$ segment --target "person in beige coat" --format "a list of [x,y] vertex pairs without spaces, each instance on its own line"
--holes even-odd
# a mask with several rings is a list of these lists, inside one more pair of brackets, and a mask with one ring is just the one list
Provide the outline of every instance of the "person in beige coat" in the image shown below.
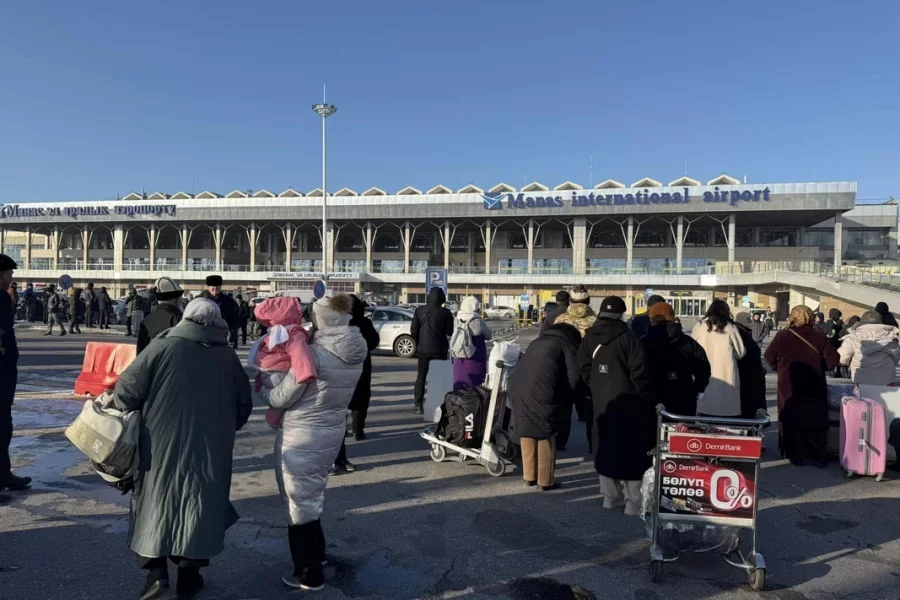
[[693,329],[692,336],[704,349],[711,366],[711,378],[705,391],[697,401],[697,414],[713,416],[739,417],[741,413],[740,388],[740,379],[737,362],[745,355],[746,350],[739,332],[733,323],[731,312],[726,302],[722,300],[713,300],[705,316]]

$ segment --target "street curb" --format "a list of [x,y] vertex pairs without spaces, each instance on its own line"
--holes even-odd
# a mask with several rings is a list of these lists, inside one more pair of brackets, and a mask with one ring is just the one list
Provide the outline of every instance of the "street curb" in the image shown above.
[[[108,329],[89,328],[85,327],[81,334],[88,333],[99,335],[120,336],[125,338],[125,329]],[[26,324],[26,322],[20,322],[15,323],[15,330],[22,331],[46,331],[47,325]]]

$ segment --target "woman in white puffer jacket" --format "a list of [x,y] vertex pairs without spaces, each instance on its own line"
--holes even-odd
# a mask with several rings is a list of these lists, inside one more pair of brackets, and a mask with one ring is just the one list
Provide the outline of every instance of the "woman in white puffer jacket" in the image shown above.
[[858,326],[843,338],[839,351],[841,364],[850,367],[852,381],[859,384],[888,385],[896,378],[896,368],[900,360],[900,329],[891,325],[883,324],[881,315],[873,311],[867,311],[862,316]]
[[329,470],[338,453],[346,431],[346,411],[362,371],[362,366],[367,354],[367,346],[357,327],[349,327],[351,302],[349,296],[342,294],[315,302],[312,319],[317,328],[310,346],[316,365],[317,377],[314,381],[297,384],[292,371],[269,373],[263,377],[278,377],[280,381],[266,382],[261,392],[269,407],[285,411],[275,442],[276,477],[289,517],[289,543],[295,569],[281,578],[290,587],[311,590],[321,589],[324,585],[323,563],[325,551],[325,540],[320,521],[324,506],[324,494]]

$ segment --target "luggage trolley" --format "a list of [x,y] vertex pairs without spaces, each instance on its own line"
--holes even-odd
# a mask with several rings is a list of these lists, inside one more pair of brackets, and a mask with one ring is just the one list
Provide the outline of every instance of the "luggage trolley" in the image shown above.
[[[662,405],[658,405],[654,466],[645,478],[653,476],[652,497],[645,491],[645,512],[651,540],[650,580],[656,582],[661,575],[663,563],[677,561],[680,551],[719,551],[728,564],[747,571],[750,588],[759,591],[764,588],[766,569],[764,558],[757,550],[757,486],[762,448],[762,429],[771,422],[768,414],[761,409],[754,419],[685,416],[668,413]],[[746,528],[752,531],[751,552],[746,558],[740,550],[741,535]]]
[[473,459],[486,467],[489,474],[498,477],[505,474],[507,467],[507,461],[502,456],[509,456],[511,445],[506,435],[500,440],[499,431],[496,437],[498,443],[491,443],[491,433],[494,426],[495,410],[502,387],[500,383],[504,371],[508,366],[501,360],[494,364],[497,370],[492,384],[486,419],[483,439],[480,448],[466,448],[453,444],[437,435],[437,424],[426,426],[419,435],[431,445],[430,458],[436,462],[443,462],[447,457],[447,450],[457,453],[460,461],[464,462],[468,459]]

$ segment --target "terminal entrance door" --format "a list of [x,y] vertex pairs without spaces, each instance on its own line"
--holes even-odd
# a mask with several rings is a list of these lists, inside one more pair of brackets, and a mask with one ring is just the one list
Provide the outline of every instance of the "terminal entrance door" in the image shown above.
[[666,298],[666,301],[673,307],[675,315],[681,317],[701,317],[705,315],[708,307],[708,298],[682,297],[676,297],[674,298]]

